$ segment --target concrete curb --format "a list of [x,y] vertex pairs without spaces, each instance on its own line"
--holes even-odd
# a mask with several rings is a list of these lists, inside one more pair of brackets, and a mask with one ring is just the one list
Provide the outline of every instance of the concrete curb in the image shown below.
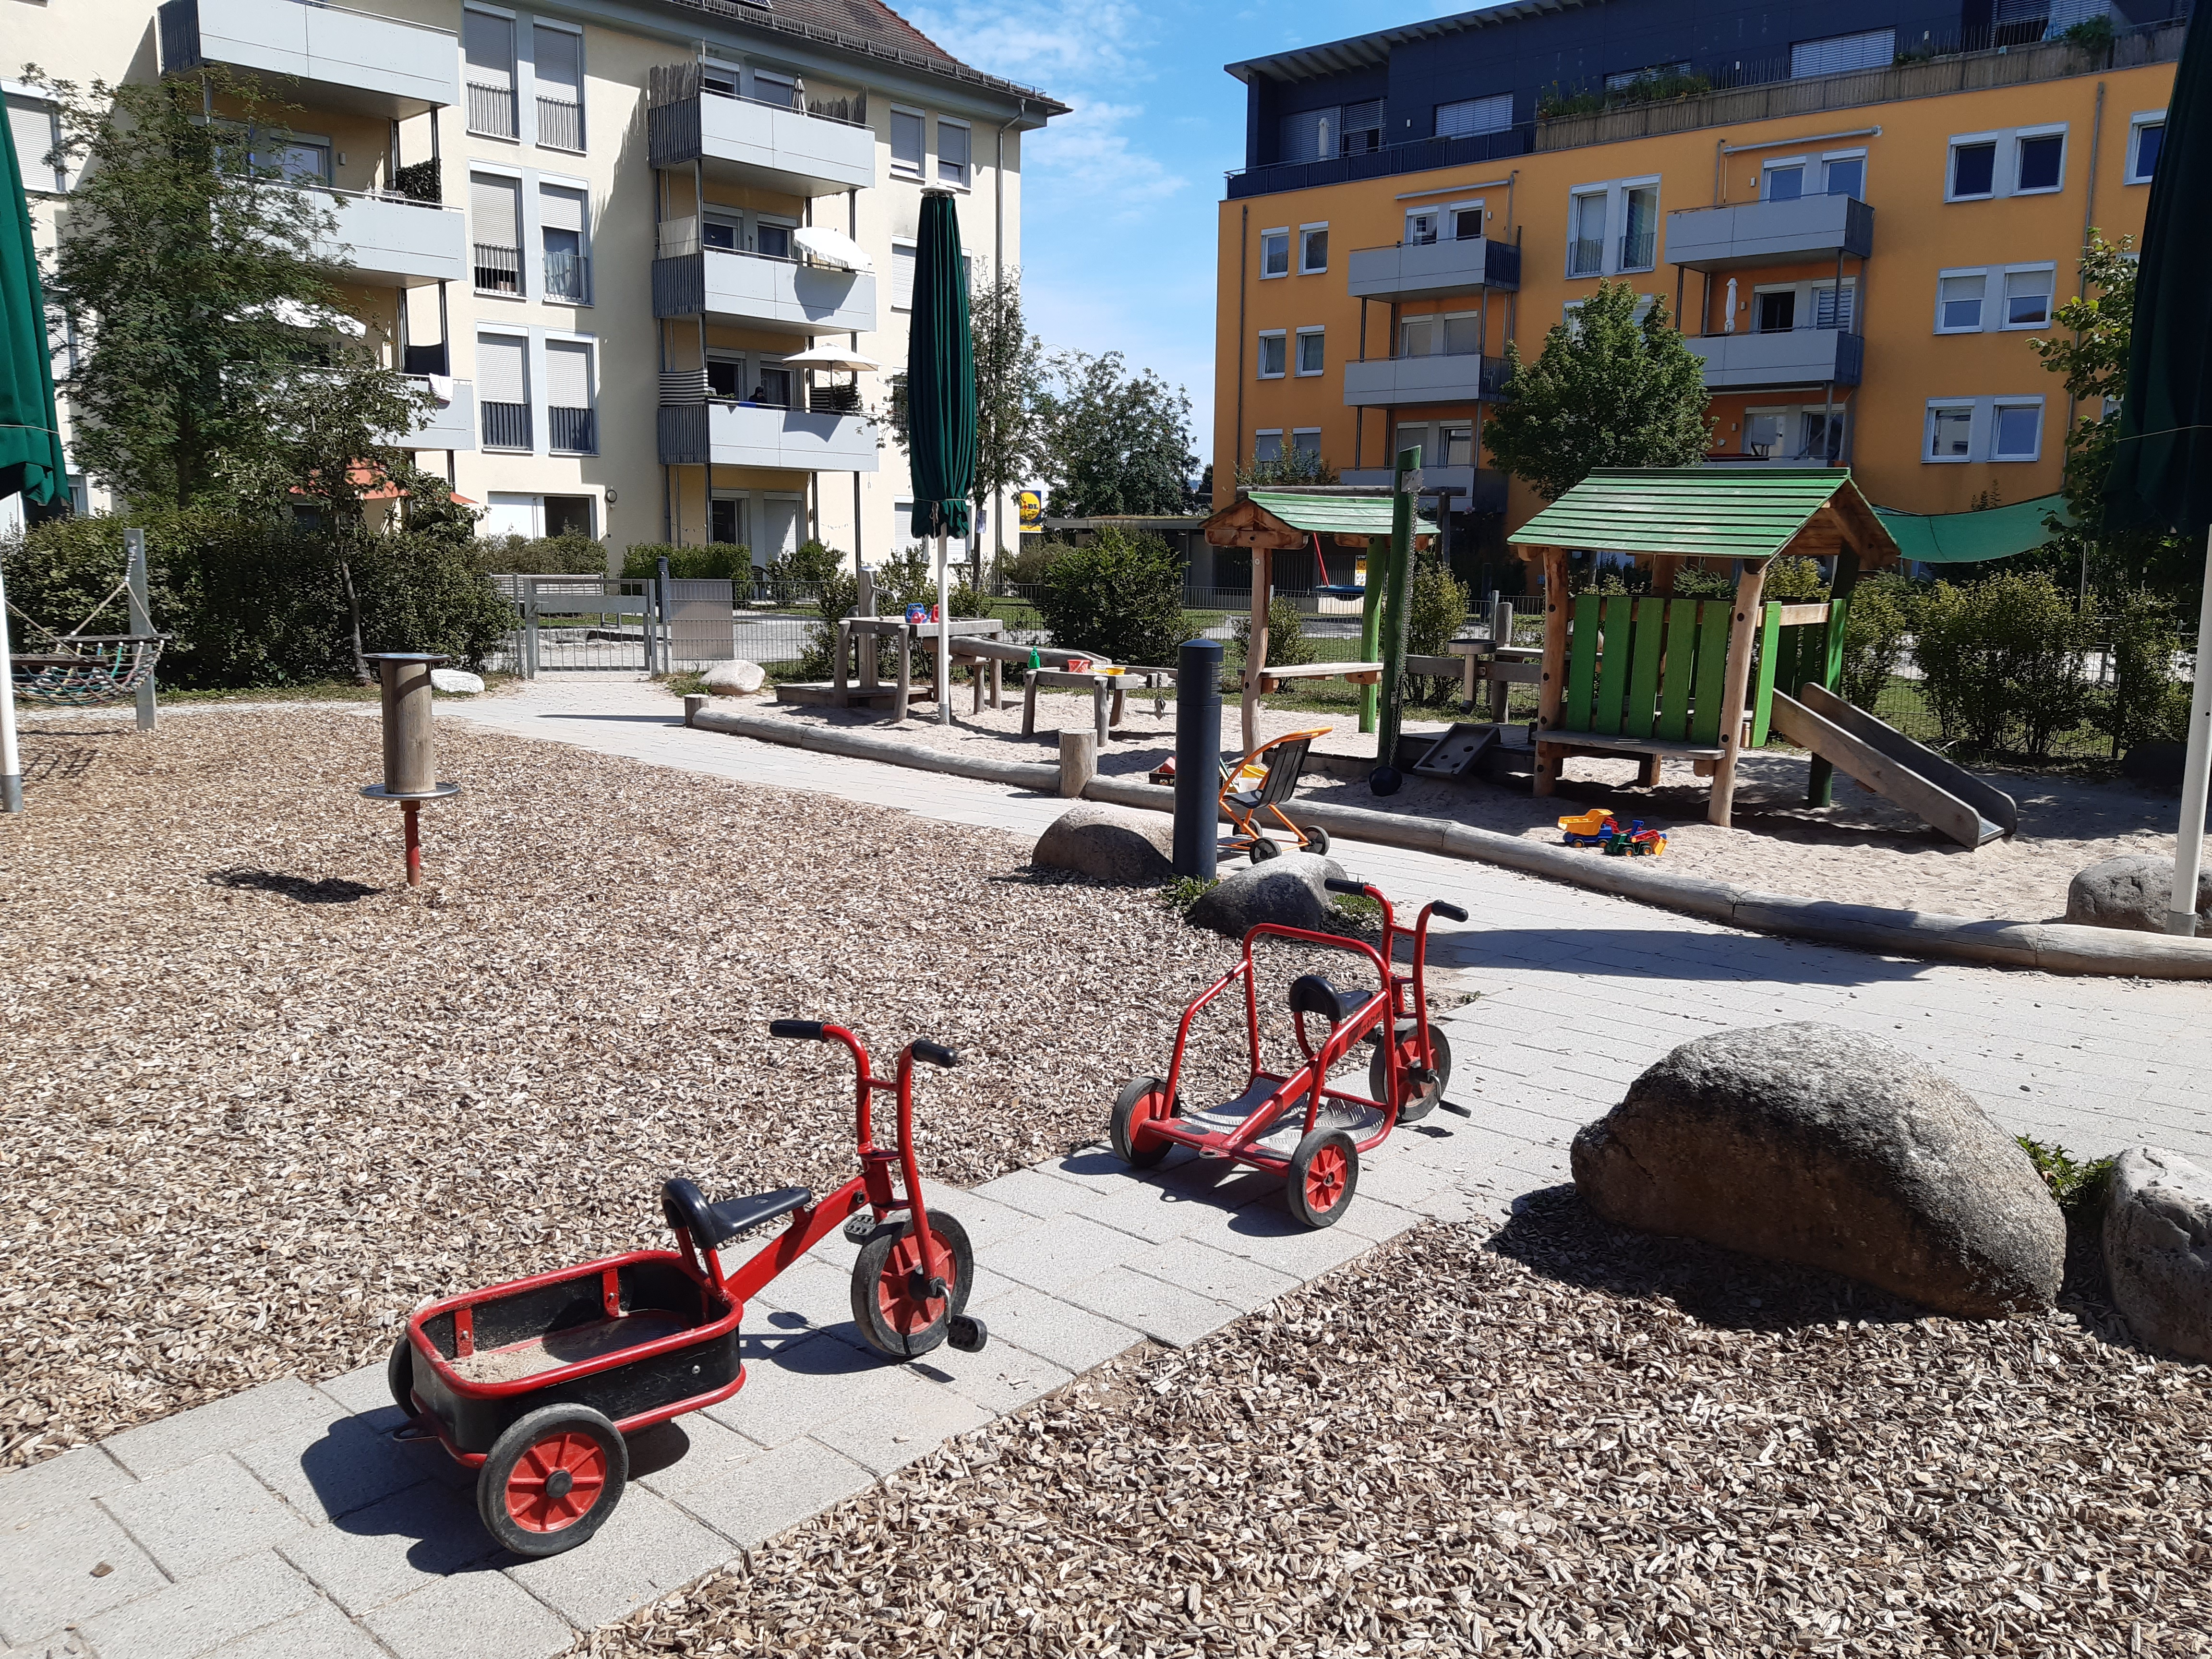
[[[2212,941],[2061,923],[2008,922],[1800,898],[1668,873],[1644,862],[1614,859],[1437,819],[1302,801],[1297,815],[1338,836],[1487,863],[1749,930],[1818,940],[1888,955],[2024,968],[2057,974],[2212,980]],[[798,727],[762,717],[706,709],[693,717],[696,726],[824,752],[1000,783],[1048,794],[1058,792],[1057,767],[950,756],[893,738],[857,732]],[[1086,784],[1083,798],[1142,810],[1173,812],[1173,788],[1101,776]]]

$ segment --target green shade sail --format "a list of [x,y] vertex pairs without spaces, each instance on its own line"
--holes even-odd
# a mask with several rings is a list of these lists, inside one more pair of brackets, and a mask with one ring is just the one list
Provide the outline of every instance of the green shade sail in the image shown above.
[[[1355,496],[1308,495],[1295,492],[1254,489],[1247,492],[1247,499],[1295,530],[1326,534],[1386,538],[1392,532],[1392,499],[1389,495]],[[1425,533],[1436,530],[1433,518],[1417,519],[1418,527]]]
[[2114,527],[2158,527],[2194,538],[2212,528],[2212,310],[2205,299],[2205,273],[2212,258],[2212,27],[2190,29],[2167,106],[2165,131],[2149,193],[2138,268],[2120,436],[2106,484],[2107,521]]
[[1875,507],[1874,510],[1896,542],[1904,560],[1929,564],[1961,564],[1987,562],[2040,547],[2052,537],[2045,520],[2055,516],[2063,525],[2074,522],[2063,495],[2051,495],[2007,506],[1948,514],[1915,514]]
[[1847,468],[1693,468],[1600,469],[1571,489],[1508,538],[1515,544],[1620,553],[1635,556],[1677,556],[1758,560],[1782,554],[1823,508],[1835,502],[1868,544],[1856,548],[1861,557],[1880,562],[1898,556],[1899,549],[1859,493]]
[[915,258],[907,376],[909,471],[915,493],[910,532],[917,538],[967,535],[977,447],[975,376],[967,279],[953,198],[948,191],[924,192]]
[[44,507],[67,496],[66,466],[60,438],[48,343],[48,326],[21,169],[11,136],[0,134],[0,155],[5,158],[5,213],[0,216],[0,498],[20,492],[29,505]]

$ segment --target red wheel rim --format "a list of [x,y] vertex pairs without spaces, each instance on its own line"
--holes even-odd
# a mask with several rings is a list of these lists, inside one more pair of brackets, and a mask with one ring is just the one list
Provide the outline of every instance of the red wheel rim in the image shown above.
[[1141,1097],[1132,1108],[1128,1120],[1128,1139],[1132,1151],[1142,1152],[1150,1150],[1149,1143],[1158,1137],[1148,1138],[1145,1132],[1148,1125],[1167,1115],[1165,1100],[1162,1092],[1155,1091]]
[[[919,1237],[909,1231],[892,1246],[877,1282],[878,1312],[890,1329],[908,1339],[928,1328],[948,1310],[948,1297],[915,1298],[909,1290],[909,1275],[922,1260]],[[931,1276],[943,1279],[951,1292],[957,1275],[951,1253],[941,1237],[933,1229],[931,1237],[935,1260]]]
[[507,1480],[504,1496],[508,1515],[521,1528],[538,1533],[557,1532],[576,1523],[590,1512],[605,1486],[608,1469],[607,1455],[594,1436],[568,1430],[534,1443],[517,1462]]
[[1315,1213],[1325,1212],[1340,1200],[1344,1194],[1347,1165],[1346,1155],[1340,1146],[1332,1145],[1321,1147],[1308,1163],[1304,1180],[1304,1194],[1308,1209]]

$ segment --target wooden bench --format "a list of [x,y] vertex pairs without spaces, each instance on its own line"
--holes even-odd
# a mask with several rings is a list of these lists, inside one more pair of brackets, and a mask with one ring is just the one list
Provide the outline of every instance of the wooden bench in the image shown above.
[[1281,684],[1291,681],[1341,678],[1354,684],[1380,684],[1383,666],[1381,662],[1322,662],[1291,665],[1265,665],[1259,677],[1261,693],[1270,693],[1279,689]]

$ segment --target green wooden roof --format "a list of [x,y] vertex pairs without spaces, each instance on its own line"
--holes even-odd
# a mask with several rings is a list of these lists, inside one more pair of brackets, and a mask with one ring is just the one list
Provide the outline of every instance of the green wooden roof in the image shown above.
[[[1678,556],[1759,560],[1780,555],[1820,509],[1846,490],[1877,535],[1883,532],[1852,482],[1847,468],[1695,467],[1600,470],[1577,484],[1508,538],[1515,544],[1616,552],[1639,556]],[[1896,556],[1895,543],[1860,549],[1863,555]]]
[[[1331,534],[1388,537],[1392,532],[1393,500],[1389,496],[1353,496],[1304,495],[1293,491],[1249,490],[1249,500],[1295,530]],[[1433,517],[1420,517],[1416,520],[1425,532],[1436,529]]]

